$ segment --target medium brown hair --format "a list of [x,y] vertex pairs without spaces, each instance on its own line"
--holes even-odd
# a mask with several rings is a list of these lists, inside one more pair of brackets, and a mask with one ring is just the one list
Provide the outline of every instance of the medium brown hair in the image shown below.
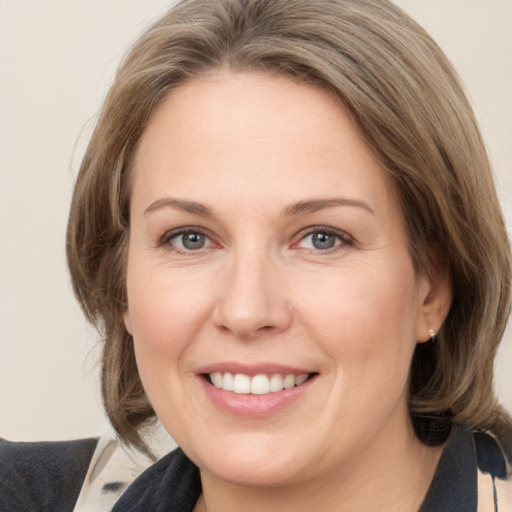
[[67,253],[74,291],[87,317],[99,330],[103,339],[102,393],[109,419],[123,440],[144,449],[139,430],[154,414],[137,372],[132,340],[123,323],[123,313],[127,307],[126,268],[130,205],[130,167],[140,138],[155,108],[169,92],[193,77],[218,69],[271,72],[323,88],[335,95],[353,117],[390,176],[399,197],[411,253],[417,271],[434,278],[442,269],[449,272],[453,295],[452,307],[433,347],[416,350],[411,371],[411,410],[414,417],[445,415],[476,427],[489,427],[497,410],[493,390],[493,363],[510,309],[511,260],[510,248],[486,152],[475,118],[457,77],[446,57],[425,31],[388,0],[182,0],[142,35],[124,59],[108,94],[78,174],[72,202],[67,235]]

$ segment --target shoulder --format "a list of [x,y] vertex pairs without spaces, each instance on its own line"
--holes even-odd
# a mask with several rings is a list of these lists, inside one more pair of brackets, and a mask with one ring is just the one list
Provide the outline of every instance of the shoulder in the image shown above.
[[454,512],[512,512],[512,486],[510,470],[505,454],[499,441],[491,432],[474,431],[468,426],[454,423],[429,490],[421,508],[421,512],[436,512],[443,510]]
[[[0,438],[0,512],[47,512],[110,511],[118,499],[136,478],[147,468],[153,465],[155,459],[127,447],[120,442],[112,428],[107,426],[99,437],[79,440],[59,442],[10,442]],[[177,445],[155,425],[148,433],[151,437],[151,449],[156,459]],[[157,461],[154,465],[156,472],[161,467]],[[169,466],[181,471],[174,463]]]
[[14,512],[21,511],[51,510],[55,512],[63,512],[72,510],[77,499],[98,440],[92,438],[80,440],[60,442],[19,442],[15,443],[0,439],[0,490],[3,506],[8,506],[7,510]]
[[490,431],[474,431],[473,436],[478,466],[479,470],[492,476],[499,479],[505,480],[510,478],[510,468],[507,455],[499,439]]
[[495,511],[512,512],[512,474],[509,462],[510,458],[510,454],[504,449],[502,444],[498,438],[491,432],[487,431],[484,432],[478,431],[473,433],[478,470],[478,477],[477,481],[478,489],[478,512],[493,512]]

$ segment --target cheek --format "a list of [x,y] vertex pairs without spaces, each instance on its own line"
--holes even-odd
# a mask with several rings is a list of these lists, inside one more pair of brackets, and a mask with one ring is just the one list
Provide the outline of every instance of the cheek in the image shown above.
[[141,272],[137,274],[129,269],[127,285],[128,289],[128,312],[138,365],[142,376],[145,372],[146,365],[154,365],[167,364],[171,361],[177,363],[200,328],[207,313],[206,301],[207,297],[205,293],[199,293],[198,287],[195,281],[171,279],[166,272],[156,271]]
[[358,389],[357,384],[375,380],[373,376],[388,380],[398,373],[402,376],[402,381],[407,378],[410,361],[415,345],[415,327],[418,310],[418,298],[414,271],[410,262],[406,259],[402,265],[351,268],[345,269],[337,275],[333,274],[330,279],[318,280],[301,294],[301,312],[298,316],[304,318],[308,329],[343,373],[344,379],[349,379],[354,385],[353,389]]
[[[180,440],[184,435],[182,428],[186,417],[191,415],[188,383],[191,375],[189,361],[189,355],[203,323],[206,309],[205,302],[192,283],[169,282],[164,273],[155,273],[153,277],[148,273],[141,279],[128,279],[128,294],[129,310],[136,361],[141,381],[149,399],[159,419],[172,435]],[[182,411],[179,416],[175,411]]]
[[414,340],[414,328],[418,307],[418,295],[416,291],[414,272],[412,269],[394,274],[383,272],[378,267],[375,272],[368,268],[345,269],[337,274],[333,272],[324,279],[313,280],[314,286],[307,285],[300,294],[300,308],[326,334],[330,332],[347,333],[347,337],[353,336],[371,339],[371,333],[380,333],[384,336],[391,331]]

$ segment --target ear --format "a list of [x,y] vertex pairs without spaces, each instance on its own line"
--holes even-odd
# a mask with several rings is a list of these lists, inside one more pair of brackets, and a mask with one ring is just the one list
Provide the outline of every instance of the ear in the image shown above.
[[452,287],[448,272],[445,271],[431,279],[426,277],[420,278],[420,295],[418,299],[418,311],[416,323],[415,336],[417,342],[425,342],[431,339],[430,330],[437,334],[448,314],[451,305],[452,297]]
[[129,308],[126,308],[126,309],[123,314],[123,321],[126,329],[130,335],[133,335],[132,330],[132,324]]

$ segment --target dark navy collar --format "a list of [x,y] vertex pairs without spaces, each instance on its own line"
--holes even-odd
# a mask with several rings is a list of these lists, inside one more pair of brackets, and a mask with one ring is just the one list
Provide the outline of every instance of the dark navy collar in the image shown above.
[[142,473],[124,492],[110,512],[192,512],[202,491],[199,470],[186,456],[179,447],[162,458]]
[[433,480],[419,512],[439,512],[443,511],[456,512],[477,512],[477,462],[472,431],[466,426],[455,424],[453,427],[435,473]]

